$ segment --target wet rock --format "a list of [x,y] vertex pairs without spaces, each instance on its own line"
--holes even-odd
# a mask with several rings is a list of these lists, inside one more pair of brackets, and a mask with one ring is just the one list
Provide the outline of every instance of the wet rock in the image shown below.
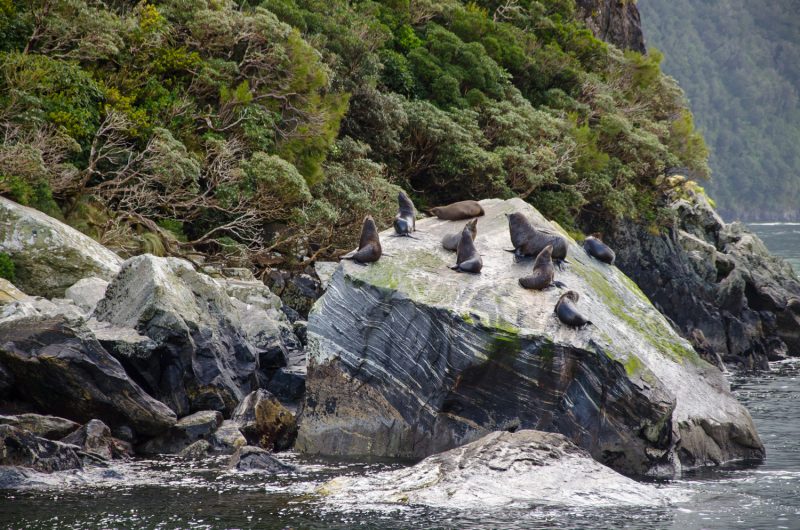
[[87,314],[92,313],[98,302],[103,299],[109,282],[100,278],[94,277],[83,278],[68,288],[65,293],[65,298],[70,300],[83,310]]
[[0,364],[0,399],[6,398],[11,392],[15,384],[15,380],[12,372],[1,363]]
[[294,466],[289,465],[282,462],[260,447],[248,446],[244,446],[232,455],[229,466],[241,471],[264,471],[270,473],[283,473],[295,470]]
[[49,316],[40,314],[0,319],[0,362],[15,376],[14,394],[36,405],[40,412],[61,416],[84,423],[97,418],[112,426],[128,426],[140,435],[155,435],[161,433],[175,423],[175,414],[162,403],[154,399],[129,378],[122,366],[100,344],[81,320],[73,320],[64,315]]
[[273,451],[280,451],[288,449],[292,446],[297,435],[297,424],[293,414],[280,403],[277,398],[265,390],[260,389],[251,393],[238,405],[231,418],[250,444],[257,445]]
[[28,431],[9,425],[0,425],[0,466],[21,466],[44,472],[51,472],[82,468],[82,462],[74,447],[60,442],[53,441],[38,437]]
[[0,306],[4,305],[8,303],[27,298],[27,295],[17,288],[5,278],[0,278]]
[[63,296],[67,288],[82,278],[93,276],[109,280],[119,271],[122,259],[114,253],[80,232],[34,209],[19,205],[0,196],[0,251],[9,254],[15,265],[15,285],[27,294],[49,297]]
[[278,398],[289,403],[297,403],[304,397],[307,373],[305,365],[298,367],[289,367],[281,368],[275,372],[266,387]]
[[[763,456],[763,448],[747,410],[736,401],[720,371],[702,360],[687,341],[679,337],[641,291],[616,268],[592,259],[569,236],[568,264],[556,278],[581,295],[580,309],[594,324],[578,331],[560,324],[553,311],[560,290],[528,291],[519,287],[518,278],[529,273],[531,261],[516,262],[505,249],[510,245],[505,213],[524,211],[538,227],[559,231],[523,200],[482,200],[486,215],[480,218],[478,248],[484,257],[484,269],[478,276],[450,272],[453,257],[441,248],[440,237],[452,231],[455,223],[433,219],[421,220],[419,240],[383,236],[385,257],[368,267],[343,262],[310,316],[306,392],[296,449],[306,453],[420,458],[473,441],[494,430],[536,429],[561,433],[611,468],[633,474],[672,475],[689,466]],[[702,436],[709,444],[685,443],[685,436]],[[719,428],[703,430],[705,423]]]
[[495,432],[467,445],[429,457],[411,467],[359,477],[339,477],[322,486],[319,491],[331,502],[356,503],[360,506],[372,504],[395,503],[429,506],[452,509],[473,509],[539,505],[559,505],[574,508],[598,508],[616,506],[662,506],[668,504],[667,498],[656,487],[638,483],[594,461],[590,454],[574,445],[562,435],[524,429],[515,433]]
[[247,445],[247,440],[240,431],[237,424],[230,420],[225,420],[219,428],[214,433],[210,440],[213,453],[231,454],[238,449]]
[[299,319],[305,318],[315,302],[322,294],[323,290],[321,282],[316,278],[309,274],[296,274],[286,271],[275,270],[269,276],[270,287],[278,295],[286,306],[298,314],[298,318],[289,318],[293,321]]
[[133,453],[130,444],[116,439],[112,437],[110,428],[101,421],[96,419],[90,421],[86,424],[62,439],[60,442],[77,446],[86,452],[106,460],[126,458],[130,457]]
[[747,369],[767,369],[769,358],[780,358],[785,355],[800,355],[800,312],[791,310],[791,301],[800,297],[800,283],[787,262],[771,255],[760,240],[739,223],[725,224],[703,195],[694,193],[673,203],[675,226],[665,234],[652,234],[646,228],[622,220],[606,237],[617,252],[617,266],[634,280],[644,292],[674,323],[681,334],[691,340],[695,330],[701,331],[706,341],[701,348],[731,364]]
[[108,287],[105,298],[100,301],[93,315],[96,319],[119,327],[135,329],[159,345],[148,355],[119,357],[125,367],[150,394],[163,401],[181,416],[195,411],[211,409],[228,412],[250,391],[256,387],[257,350],[249,340],[242,319],[248,317],[235,306],[222,283],[204,274],[196,272],[188,262],[174,258],[158,258],[148,254],[128,259],[117,276]]
[[10,425],[28,431],[37,436],[51,440],[60,440],[66,436],[80,428],[79,424],[70,420],[59,417],[28,413],[11,416],[0,416],[0,424]]
[[146,455],[157,454],[175,454],[179,453],[195,442],[202,439],[209,439],[222,424],[223,420],[222,414],[218,411],[201,411],[182,418],[167,432],[162,435],[152,439],[137,448],[138,452]]
[[190,460],[198,460],[206,458],[212,450],[212,444],[207,440],[201,439],[184,448],[179,454],[179,457]]

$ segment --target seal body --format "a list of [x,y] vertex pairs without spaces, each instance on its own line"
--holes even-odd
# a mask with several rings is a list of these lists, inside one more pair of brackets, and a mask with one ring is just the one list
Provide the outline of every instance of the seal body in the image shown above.
[[461,237],[457,249],[457,264],[450,268],[459,272],[479,273],[482,268],[482,259],[475,246],[472,234],[468,226],[465,226],[461,233]]
[[457,202],[446,206],[435,207],[431,209],[431,213],[440,219],[453,221],[467,219],[484,215],[484,211],[482,207],[477,201],[471,200]]
[[581,327],[587,324],[591,324],[591,322],[577,310],[576,305],[579,299],[579,294],[574,291],[568,291],[562,294],[557,303],[554,310],[560,321],[569,326],[574,327]]
[[553,285],[553,281],[555,270],[551,257],[553,248],[552,245],[547,245],[537,256],[534,262],[532,275],[527,276],[519,279],[519,282],[522,287],[527,289],[542,290],[547,288]]
[[402,191],[398,195],[398,201],[399,209],[398,213],[395,217],[393,224],[396,233],[401,236],[411,236],[411,233],[415,231],[415,226],[416,210],[414,205],[410,198]]
[[[442,245],[446,250],[455,251],[461,238],[461,231],[446,235],[442,239]],[[473,219],[464,226],[471,231],[473,242],[477,235],[477,219]]]
[[583,243],[583,247],[587,254],[598,260],[608,264],[613,264],[615,259],[615,252],[601,240],[593,236],[588,236]]
[[519,256],[537,256],[548,245],[552,245],[552,259],[560,262],[566,258],[567,252],[567,244],[566,239],[557,234],[547,232],[535,228],[526,217],[525,215],[519,212],[507,214],[511,239],[515,254]]
[[378,261],[382,254],[382,250],[376,225],[372,217],[368,215],[364,219],[358,248],[355,252],[343,257],[342,259],[349,259],[362,264],[374,262]]

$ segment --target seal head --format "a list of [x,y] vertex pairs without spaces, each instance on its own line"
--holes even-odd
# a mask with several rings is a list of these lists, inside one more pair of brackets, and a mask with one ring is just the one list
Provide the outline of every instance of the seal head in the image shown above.
[[561,295],[556,305],[554,310],[560,321],[569,326],[574,327],[581,327],[593,323],[585,317],[577,310],[576,305],[580,297],[578,293],[574,291],[568,291]]
[[[452,251],[456,251],[459,242],[461,238],[461,231],[460,231],[445,235],[442,239],[442,246],[447,250]],[[471,230],[473,242],[477,235],[477,225],[478,219],[476,218],[467,223],[465,227]]]

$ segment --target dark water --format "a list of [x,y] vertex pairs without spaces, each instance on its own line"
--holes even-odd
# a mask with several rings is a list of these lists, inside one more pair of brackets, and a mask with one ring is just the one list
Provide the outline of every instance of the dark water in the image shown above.
[[[229,472],[213,466],[191,467],[173,460],[127,464],[120,470],[98,471],[71,486],[31,491],[0,491],[0,528],[38,529],[51,528],[83,529],[128,528],[198,528],[328,529],[439,528],[469,529],[488,528],[518,529],[537,528],[668,528],[684,530],[707,528],[777,528],[800,529],[800,360],[774,364],[770,373],[747,377],[733,376],[730,382],[738,398],[749,408],[767,450],[767,460],[760,465],[736,466],[699,472],[657,486],[677,500],[671,507],[599,510],[539,507],[491,512],[457,512],[416,507],[375,507],[359,509],[327,505],[313,491],[328,479],[344,474],[369,473],[395,466],[346,464],[307,460],[288,454],[282,458],[299,466],[297,472],[274,477]],[[752,225],[771,250],[792,260],[796,270],[800,270],[800,225],[762,225]]]

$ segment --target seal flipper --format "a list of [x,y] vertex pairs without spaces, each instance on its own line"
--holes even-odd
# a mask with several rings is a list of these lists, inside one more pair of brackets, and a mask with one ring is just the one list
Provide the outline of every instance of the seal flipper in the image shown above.
[[567,285],[562,282],[558,281],[553,281],[552,284],[552,286],[554,286],[560,289],[568,288]]

